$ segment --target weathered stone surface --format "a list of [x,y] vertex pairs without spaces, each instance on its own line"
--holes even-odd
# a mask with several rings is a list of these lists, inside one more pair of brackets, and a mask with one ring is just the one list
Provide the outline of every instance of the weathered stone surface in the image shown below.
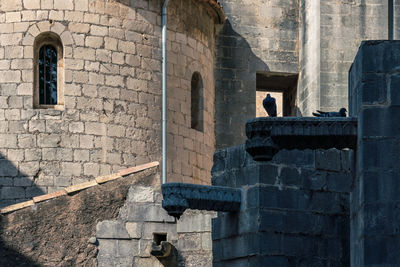
[[[133,184],[147,182],[151,184],[155,169],[151,169],[129,177],[86,189],[72,196],[61,196],[46,202],[37,203],[35,209],[26,208],[12,213],[1,216],[0,236],[1,240],[0,253],[0,265],[5,266],[19,264],[31,265],[35,264],[46,265],[78,265],[95,266],[94,262],[97,252],[97,247],[92,244],[88,244],[87,240],[96,234],[96,225],[98,221],[110,220],[117,217],[119,209],[124,203],[128,193],[129,186]],[[131,245],[123,242],[118,245],[118,253],[123,254],[131,253]],[[125,234],[129,237],[125,229]]]
[[119,221],[103,221],[99,223],[98,223],[96,227],[96,236],[97,238],[108,239],[127,239],[131,238],[127,231],[123,222]]
[[[238,213],[219,213],[217,218],[212,219],[213,261],[214,266],[248,266],[267,266],[284,265],[297,260],[318,264],[348,266],[350,261],[349,251],[350,209],[350,199],[349,194],[352,182],[351,167],[354,162],[342,163],[352,159],[350,150],[341,151],[333,149],[326,151],[330,158],[336,159],[334,163],[335,168],[327,167],[322,168],[318,161],[324,161],[324,157],[320,155],[324,150],[281,150],[272,161],[264,162],[258,162],[246,157],[245,145],[219,150],[215,157],[217,166],[213,166],[213,184],[221,186],[230,186],[243,189],[243,205]],[[321,249],[315,250],[315,244]]]
[[[4,155],[12,155],[8,148],[25,150],[25,157],[10,157],[17,170],[23,172],[26,168],[18,169],[33,161],[42,162],[40,169],[44,172],[53,171],[54,161],[60,161],[61,177],[53,177],[46,182],[44,193],[53,192],[77,182],[82,177],[94,177],[147,162],[159,160],[161,144],[160,136],[161,100],[161,35],[159,30],[161,2],[125,1],[109,2],[105,1],[71,0],[5,0],[0,2],[0,133],[0,149],[6,149]],[[192,1],[188,10],[185,0],[177,0],[167,8],[175,19],[169,21],[169,38],[171,45],[168,49],[168,62],[171,72],[169,82],[174,85],[168,97],[169,109],[175,119],[168,121],[170,132],[178,144],[182,138],[184,145],[169,147],[173,150],[170,158],[176,167],[168,170],[169,180],[209,184],[214,146],[214,80],[213,75],[215,38],[214,25],[223,21],[223,10],[212,1]],[[51,33],[61,39],[64,60],[59,62],[58,67],[64,67],[58,88],[59,104],[54,108],[38,108],[31,99],[38,87],[34,85],[37,47],[40,43],[38,37]],[[195,71],[201,73],[204,83],[204,132],[194,130],[186,122],[191,115],[190,104],[187,100],[192,75]],[[34,170],[21,174],[26,180],[21,179],[9,187],[24,185],[34,192],[37,185]],[[11,198],[4,193],[0,197],[0,205],[24,199],[26,194],[16,194]],[[5,169],[4,180],[13,179]]]
[[[357,161],[357,167],[355,171],[355,180],[352,189],[352,200],[351,205],[352,215],[350,224],[352,233],[350,246],[351,254],[351,264],[355,266],[359,265],[368,266],[376,265],[396,266],[400,264],[400,256],[390,252],[399,248],[398,240],[400,236],[398,231],[394,227],[400,223],[399,217],[393,214],[398,214],[398,192],[399,188],[398,179],[400,172],[398,165],[399,152],[396,145],[399,137],[398,124],[393,122],[399,119],[397,96],[398,92],[397,79],[400,62],[400,41],[364,41],[360,47],[349,74],[349,94],[351,106],[350,112],[359,118]],[[386,92],[381,91],[382,85]],[[379,249],[385,247],[384,251]],[[371,122],[376,122],[372,126]]]

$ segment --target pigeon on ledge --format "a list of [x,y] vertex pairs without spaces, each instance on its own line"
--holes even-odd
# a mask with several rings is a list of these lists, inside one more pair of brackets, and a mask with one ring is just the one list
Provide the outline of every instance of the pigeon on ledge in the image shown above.
[[271,97],[270,94],[267,94],[266,98],[263,101],[263,106],[267,112],[270,117],[276,117],[277,115],[277,109],[276,102],[275,98]]
[[342,108],[338,111],[340,112],[325,112],[317,110],[318,113],[314,113],[314,111],[312,114],[317,117],[346,117],[346,112],[348,111],[344,108]]

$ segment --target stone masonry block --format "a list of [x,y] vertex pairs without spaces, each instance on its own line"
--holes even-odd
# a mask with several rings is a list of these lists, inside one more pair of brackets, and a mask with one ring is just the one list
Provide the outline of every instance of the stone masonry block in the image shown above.
[[199,250],[203,247],[200,246],[202,245],[201,236],[200,234],[186,233],[188,234],[180,234],[179,236],[177,248],[181,251],[194,251]]
[[240,257],[244,257],[248,255],[257,253],[259,249],[259,236],[256,234],[250,234],[243,236],[235,236],[231,238],[221,240],[222,254],[222,259],[231,259]]
[[121,212],[121,216],[129,221],[136,222],[175,222],[174,217],[168,215],[166,211],[159,205],[143,203],[139,203],[136,205],[130,205],[124,208]]
[[332,149],[328,150],[317,150],[315,153],[315,163],[316,169],[332,171],[340,171],[341,167],[341,164],[340,151],[339,151],[335,149]]
[[1,188],[0,195],[0,199],[18,199],[25,198],[25,188],[23,187],[7,187],[5,186]]
[[62,162],[61,165],[61,175],[66,176],[80,176],[81,174],[81,164],[77,163],[69,162]]
[[127,222],[125,225],[126,229],[128,233],[131,238],[140,239],[142,236],[142,223],[132,222]]
[[279,177],[280,181],[283,185],[290,186],[297,186],[301,185],[302,181],[300,176],[299,173],[298,169],[294,168],[282,168],[280,172],[280,176]]
[[326,181],[327,176],[327,172],[325,171],[317,171],[310,169],[301,169],[302,188],[306,189],[317,190],[322,190],[326,189],[327,185],[327,179]]
[[129,189],[128,197],[128,201],[131,202],[153,202],[154,200],[154,189],[150,187],[138,186],[134,186]]
[[139,240],[118,240],[117,247],[117,254],[118,258],[125,257],[133,258],[133,256],[137,255],[140,253]]
[[0,9],[4,11],[10,11],[21,10],[22,8],[22,0],[18,0],[14,1],[2,1],[2,3],[0,5]]
[[309,165],[313,165],[315,161],[315,154],[313,150],[307,149],[305,150],[280,150],[274,157],[272,161],[277,163],[300,166]]
[[17,168],[14,164],[7,160],[3,159],[4,160],[0,160],[0,176],[5,176],[12,177],[17,176],[18,172],[18,170]]
[[98,254],[99,256],[97,257],[103,257],[110,256],[115,257],[113,256],[117,255],[118,247],[118,240],[100,239],[98,239],[99,243],[98,250],[99,250]]
[[37,143],[38,141],[38,146],[43,147],[57,147],[59,144],[61,140],[61,139],[60,135],[54,134],[39,134],[38,136]]
[[190,211],[186,211],[181,217],[179,221],[177,223],[177,229],[178,233],[183,233],[204,232],[211,231],[211,219],[216,216],[215,215],[210,213],[211,214]]
[[127,231],[123,222],[119,221],[102,221],[97,224],[96,229],[96,236],[97,238],[108,239],[130,239],[130,236]]
[[352,185],[353,180],[352,175],[351,173],[343,173],[329,172],[327,176],[327,187],[329,191],[348,193],[349,193]]
[[387,101],[387,90],[386,75],[381,73],[366,73],[362,76],[360,88],[362,91],[362,102],[368,104],[382,104]]

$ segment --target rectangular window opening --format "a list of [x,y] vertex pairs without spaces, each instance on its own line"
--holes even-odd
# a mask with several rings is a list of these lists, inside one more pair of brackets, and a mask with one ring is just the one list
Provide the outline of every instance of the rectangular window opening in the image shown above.
[[277,116],[297,116],[298,111],[296,105],[297,84],[298,78],[298,74],[289,73],[269,72],[257,72],[256,77],[256,117],[264,117],[268,116],[268,115],[264,108],[262,103],[264,99],[268,93],[276,99],[277,109]]
[[153,241],[156,245],[160,245],[162,241],[167,241],[167,234],[165,233],[153,233]]

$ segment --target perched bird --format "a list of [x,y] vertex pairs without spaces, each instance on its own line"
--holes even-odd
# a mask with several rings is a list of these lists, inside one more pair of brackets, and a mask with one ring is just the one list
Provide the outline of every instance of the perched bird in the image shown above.
[[266,98],[263,101],[263,106],[267,112],[270,117],[276,117],[277,115],[277,109],[276,102],[275,98],[271,97],[270,94],[267,94]]
[[346,112],[348,111],[344,108],[342,108],[338,111],[340,112],[325,112],[317,110],[318,113],[314,113],[314,111],[312,114],[317,117],[346,117]]

